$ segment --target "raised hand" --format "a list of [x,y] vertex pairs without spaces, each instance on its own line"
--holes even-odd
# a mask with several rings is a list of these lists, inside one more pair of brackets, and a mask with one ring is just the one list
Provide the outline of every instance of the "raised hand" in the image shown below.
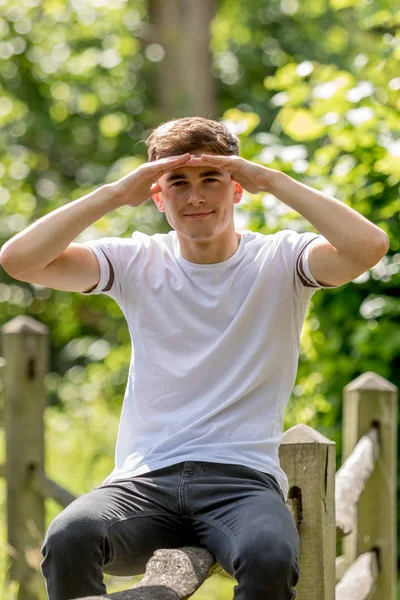
[[133,171],[110,185],[114,189],[116,202],[120,205],[129,205],[135,207],[139,206],[147,201],[152,195],[160,192],[161,190],[157,180],[166,172],[185,165],[191,158],[190,153],[182,155],[168,157],[143,164]]
[[233,180],[236,181],[247,191],[254,194],[264,191],[269,191],[269,184],[272,177],[277,171],[272,169],[267,168],[242,158],[236,155],[223,155],[207,154],[203,153],[198,157],[193,157],[184,165],[187,167],[192,167],[207,166],[219,168],[230,173]]

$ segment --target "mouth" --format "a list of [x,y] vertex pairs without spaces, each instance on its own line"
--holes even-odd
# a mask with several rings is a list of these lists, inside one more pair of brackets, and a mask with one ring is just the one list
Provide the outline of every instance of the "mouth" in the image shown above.
[[203,218],[213,214],[214,211],[209,211],[211,212],[201,213],[196,213],[188,214],[184,214],[185,217],[190,218]]

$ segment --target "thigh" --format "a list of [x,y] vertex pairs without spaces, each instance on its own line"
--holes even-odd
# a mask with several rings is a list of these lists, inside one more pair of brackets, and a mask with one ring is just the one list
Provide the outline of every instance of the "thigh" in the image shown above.
[[157,549],[179,547],[185,545],[190,540],[188,523],[178,514],[176,498],[179,481],[178,470],[167,468],[137,477],[118,481],[102,486],[78,498],[56,517],[49,529],[47,536],[67,535],[70,545],[72,537],[79,545],[79,540],[90,539],[92,544],[100,544],[103,557],[103,570],[109,574],[119,576],[131,576],[144,573],[146,564]]
[[202,468],[201,472],[191,484],[191,522],[199,544],[207,548],[227,573],[234,577],[242,555],[253,556],[256,561],[261,551],[265,555],[279,546],[285,547],[289,546],[294,557],[300,557],[300,540],[295,522],[285,503],[278,484],[273,476],[239,465],[219,465],[211,463]]

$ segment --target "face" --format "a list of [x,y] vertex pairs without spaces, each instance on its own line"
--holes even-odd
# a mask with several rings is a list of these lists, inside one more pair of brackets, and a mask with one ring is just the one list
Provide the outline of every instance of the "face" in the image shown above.
[[[165,173],[158,181],[161,192],[152,196],[160,212],[164,212],[168,222],[177,232],[198,241],[205,241],[217,236],[230,229],[234,231],[233,206],[241,200],[243,189],[238,183],[232,180],[231,176],[228,172],[208,166],[185,166]],[[198,150],[190,153],[197,157],[207,150]]]

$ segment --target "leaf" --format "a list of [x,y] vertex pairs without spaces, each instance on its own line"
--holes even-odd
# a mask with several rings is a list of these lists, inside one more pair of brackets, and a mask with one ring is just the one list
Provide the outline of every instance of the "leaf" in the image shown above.
[[278,117],[279,121],[282,123],[284,131],[293,139],[297,141],[305,141],[317,139],[324,133],[325,127],[318,122],[312,115],[311,112],[304,109],[299,109],[295,110],[291,109],[282,109]]

